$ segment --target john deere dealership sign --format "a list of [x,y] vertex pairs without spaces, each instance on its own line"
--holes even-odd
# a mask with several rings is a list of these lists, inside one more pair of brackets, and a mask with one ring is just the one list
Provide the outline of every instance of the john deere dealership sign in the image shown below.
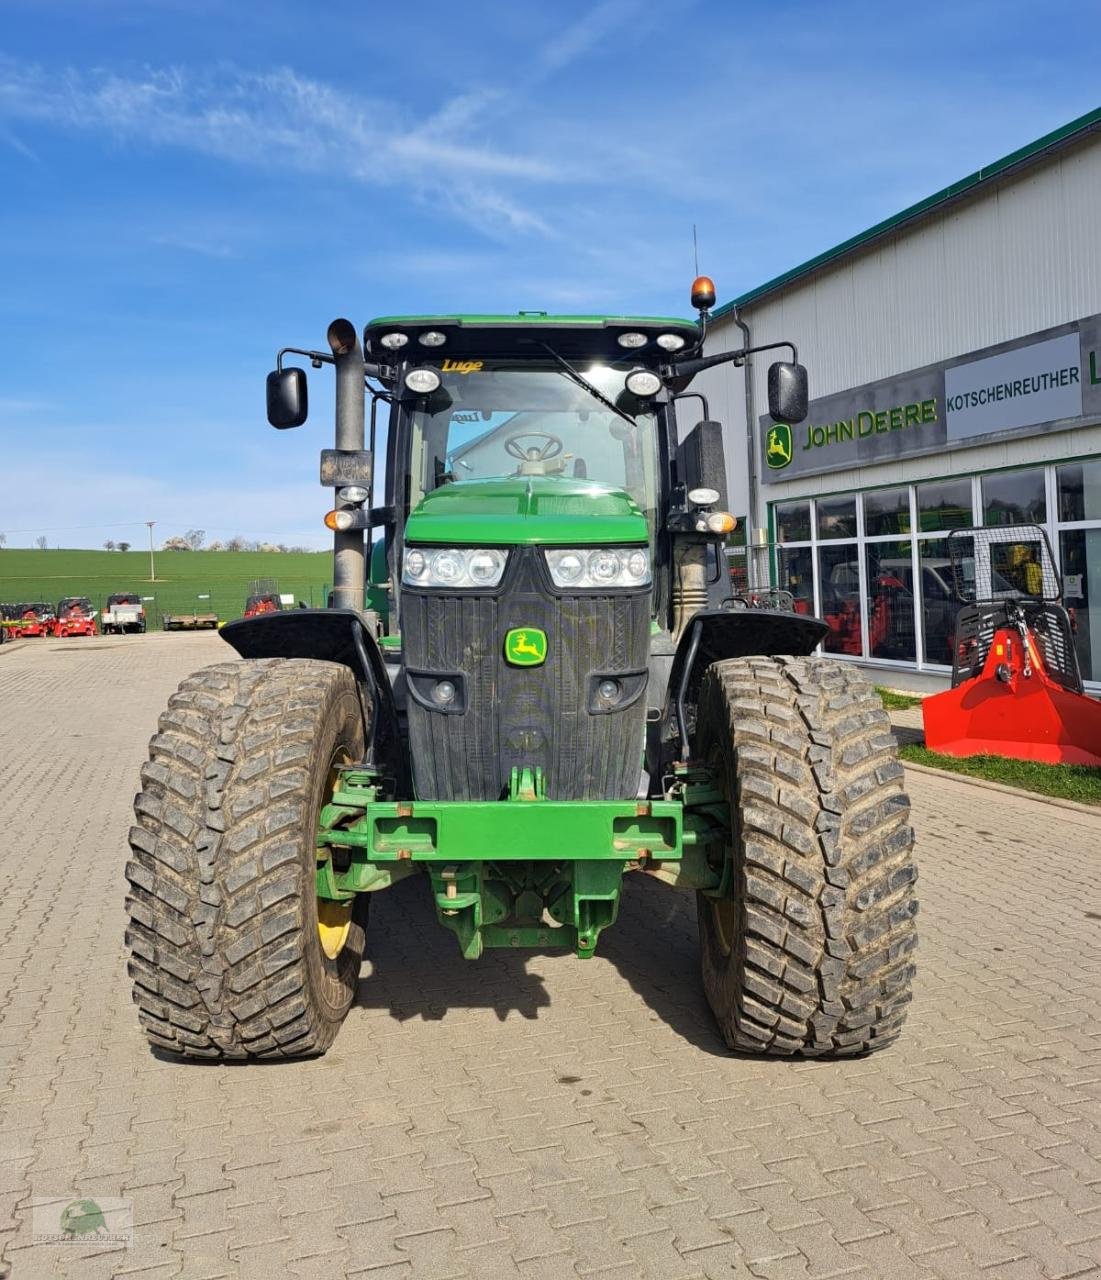
[[807,420],[800,424],[775,423],[768,415],[761,418],[762,478],[766,485],[790,478],[932,453],[1020,435],[1068,429],[1101,418],[1101,316],[1095,316],[1011,342],[812,401]]

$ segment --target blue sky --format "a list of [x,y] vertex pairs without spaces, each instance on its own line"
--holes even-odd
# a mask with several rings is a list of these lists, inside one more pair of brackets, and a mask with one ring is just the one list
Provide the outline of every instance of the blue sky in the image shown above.
[[100,546],[106,537],[144,539],[141,521],[156,518],[158,538],[189,528],[324,546],[325,495],[316,484],[317,452],[332,436],[328,376],[313,375],[311,423],[296,433],[273,433],[263,419],[263,378],[279,345],[323,345],[327,321],[401,312],[541,309],[686,314],[695,221],[702,260],[724,301],[1096,106],[1099,28],[1081,4],[1047,3],[734,3],[729,0],[558,0],[404,5],[166,0],[0,0],[0,529],[16,547],[45,532],[51,545]]

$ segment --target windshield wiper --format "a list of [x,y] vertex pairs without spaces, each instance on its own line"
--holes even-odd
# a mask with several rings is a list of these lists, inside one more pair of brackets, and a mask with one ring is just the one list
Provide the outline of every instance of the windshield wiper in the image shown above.
[[634,430],[638,430],[638,425],[634,418],[619,407],[592,384],[547,343],[539,341],[538,345],[546,351],[565,374],[577,385],[588,392],[600,403],[629,424]]

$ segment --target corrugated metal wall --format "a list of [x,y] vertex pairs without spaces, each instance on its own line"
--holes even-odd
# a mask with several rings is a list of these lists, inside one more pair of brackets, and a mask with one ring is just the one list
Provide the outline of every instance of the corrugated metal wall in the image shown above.
[[[789,338],[797,343],[815,398],[1101,312],[1101,241],[1097,229],[1101,204],[1101,139],[1092,134],[1087,140],[881,243],[745,309],[755,345]],[[820,493],[1101,451],[1100,428],[981,446],[857,471],[844,471],[767,486],[760,503],[790,495]],[[741,372],[724,365],[697,378],[692,389],[705,391],[727,429],[727,455],[732,506],[742,512],[747,505],[745,407]],[[740,345],[740,331],[726,318],[715,326],[706,346],[708,354]],[[768,359],[759,356],[755,364],[755,418],[766,412],[765,381]]]

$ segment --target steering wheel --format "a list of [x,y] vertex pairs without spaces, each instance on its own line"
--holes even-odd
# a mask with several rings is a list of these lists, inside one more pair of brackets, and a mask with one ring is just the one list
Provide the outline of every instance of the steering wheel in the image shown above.
[[[521,462],[548,462],[563,453],[564,443],[561,438],[547,432],[532,430],[510,435],[504,442],[505,453]],[[525,449],[518,442],[524,439],[541,439],[545,442],[541,448],[535,446]]]

